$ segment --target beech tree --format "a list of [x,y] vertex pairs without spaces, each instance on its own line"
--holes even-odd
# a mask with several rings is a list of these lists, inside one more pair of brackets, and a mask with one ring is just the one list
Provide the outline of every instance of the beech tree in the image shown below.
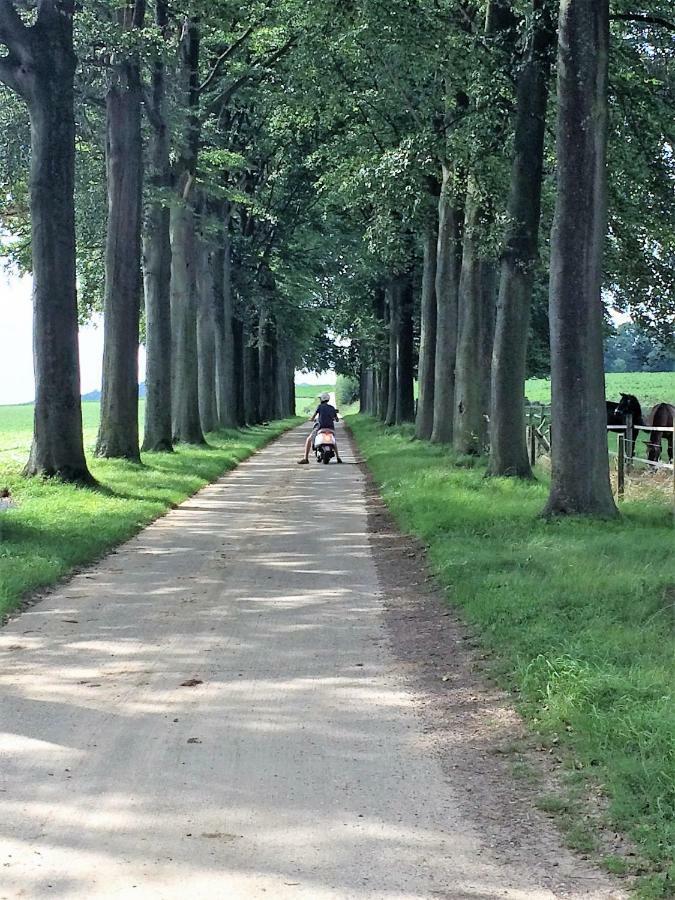
[[514,147],[507,212],[507,222],[502,251],[493,353],[491,365],[490,446],[489,470],[492,475],[530,477],[531,471],[526,445],[524,405],[527,351],[531,302],[538,251],[546,116],[552,51],[555,33],[545,0],[532,0],[533,22],[517,78]]
[[552,235],[550,297],[551,343],[552,416],[556,426],[552,452],[551,492],[545,511],[547,515],[594,515],[610,517],[617,514],[609,479],[603,364],[603,310],[601,298],[603,250],[606,238],[607,79],[609,36],[609,0],[561,0],[558,47],[557,189],[555,218]]
[[[142,96],[139,51],[126,52],[115,48],[113,61],[107,73],[106,106],[106,156],[108,207],[105,264],[104,327],[104,345],[100,423],[96,449],[96,455],[109,458],[121,457],[140,462],[138,423],[138,358],[141,285],[142,172],[141,104]],[[145,0],[136,0],[113,11],[113,22],[127,35],[143,28],[145,20]]]
[[83,448],[78,347],[78,327],[76,283],[74,187],[75,148],[74,93],[75,55],[73,45],[73,20],[75,4],[69,0],[40,0],[33,26],[25,25],[11,0],[0,0],[0,42],[8,52],[0,58],[0,79],[26,102],[31,122],[30,213],[33,280],[34,358],[36,388],[33,443],[25,473],[32,475],[57,476],[68,481],[92,483]]
[[[0,0],[0,77],[16,94],[0,110],[0,221],[14,242],[2,252],[35,277],[37,403],[35,441],[28,470],[87,481],[79,407],[75,281],[78,277],[80,319],[104,312],[105,356],[99,454],[138,459],[136,366],[139,316],[141,189],[144,203],[142,258],[147,359],[144,450],[172,450],[173,440],[203,442],[205,433],[292,412],[294,368],[335,366],[340,373],[359,375],[362,409],[393,425],[415,421],[415,436],[477,455],[490,448],[489,471],[496,475],[530,476],[524,438],[524,385],[528,366],[547,372],[549,324],[542,300],[550,285],[554,418],[589,423],[571,433],[554,425],[554,484],[549,512],[613,512],[607,498],[599,341],[602,322],[601,285],[650,332],[669,339],[675,233],[668,215],[674,177],[668,85],[672,29],[666,0],[655,0],[649,12],[633,11],[628,0],[614,0],[609,88],[606,83],[607,5],[571,0],[562,3],[557,147],[545,132],[558,0],[430,0],[401,4],[253,0],[246,8],[231,0],[199,0],[173,7],[160,0],[146,14],[144,2],[84,4],[75,24],[79,71],[73,53],[73,7],[44,0],[34,9]],[[31,121],[32,175],[28,184],[26,107]],[[581,443],[588,474],[574,487]],[[612,108],[609,136],[603,120],[608,89]],[[556,228],[550,229],[558,168]],[[565,137],[583,124],[577,148]],[[414,409],[413,378],[417,371],[420,398]],[[609,138],[609,171],[601,165]]]
[[[168,199],[172,178],[170,158],[170,136],[166,92],[166,67],[161,47],[154,54],[151,62],[150,83],[144,97],[144,107],[149,124],[148,157],[146,165],[148,192],[145,210],[143,233],[143,270],[146,332],[146,402],[144,426],[143,451],[171,452],[173,448],[171,378],[171,318],[170,295],[171,269],[170,216]],[[167,42],[169,35],[168,3],[164,0],[155,0],[155,24],[163,42]]]

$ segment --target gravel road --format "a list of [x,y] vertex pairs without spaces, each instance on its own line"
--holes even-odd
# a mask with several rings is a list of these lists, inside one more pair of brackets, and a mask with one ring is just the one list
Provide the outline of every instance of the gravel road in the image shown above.
[[409,900],[447,898],[535,900],[618,897],[599,876],[551,889],[534,860],[505,863],[480,826],[480,811],[468,820],[457,801],[458,786],[428,739],[417,695],[392,648],[384,620],[384,598],[368,533],[365,481],[343,434],[345,466],[296,466],[305,431],[288,434],[148,528],[98,564],[75,576],[16,617],[0,633],[0,898],[156,898],[238,900]]

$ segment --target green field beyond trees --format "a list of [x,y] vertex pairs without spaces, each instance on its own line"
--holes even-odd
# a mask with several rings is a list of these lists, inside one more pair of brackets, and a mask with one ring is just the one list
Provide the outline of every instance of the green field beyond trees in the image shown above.
[[451,603],[478,634],[500,683],[520,697],[519,707],[543,746],[563,758],[564,788],[561,795],[541,794],[541,808],[558,813],[573,848],[601,852],[597,829],[582,802],[590,785],[609,799],[604,825],[627,832],[640,848],[637,857],[604,859],[610,870],[642,872],[641,897],[671,897],[675,876],[675,721],[673,666],[674,579],[672,514],[666,504],[624,503],[620,521],[574,520],[546,521],[538,517],[549,491],[544,476],[531,483],[508,479],[486,479],[484,464],[471,459],[453,457],[449,450],[411,439],[412,428],[386,428],[372,418],[357,416],[348,420],[365,459],[399,525],[429,546],[429,559]]
[[[633,394],[638,398],[645,414],[657,403],[664,402],[675,404],[675,372],[628,372],[624,373],[609,373],[605,375],[606,395],[608,400],[618,400],[620,392]],[[551,383],[549,379],[539,378],[526,381],[525,393],[527,398],[532,402],[550,403],[551,397]]]
[[141,528],[229,469],[297,421],[292,419],[244,429],[211,433],[205,446],[179,445],[173,453],[145,453],[142,464],[95,458],[92,453],[99,419],[99,403],[83,403],[85,445],[91,470],[99,483],[98,489],[82,488],[49,480],[21,478],[21,471],[27,457],[32,433],[32,405],[0,407],[0,487],[10,487],[18,508],[0,514],[0,616],[12,609],[26,592],[51,584],[77,567],[90,562],[134,534]]

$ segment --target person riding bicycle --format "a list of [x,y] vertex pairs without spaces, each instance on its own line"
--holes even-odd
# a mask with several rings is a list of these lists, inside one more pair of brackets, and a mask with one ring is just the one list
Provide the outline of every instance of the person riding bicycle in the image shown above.
[[[339,417],[337,409],[330,404],[330,394],[326,392],[321,394],[319,398],[320,403],[311,419],[315,424],[305,443],[305,450],[304,457],[298,460],[298,464],[309,464],[309,454],[313,446],[315,436],[319,430],[326,430],[335,431],[335,423],[339,421]],[[335,443],[335,449],[337,462],[342,463],[339,453],[336,438]]]

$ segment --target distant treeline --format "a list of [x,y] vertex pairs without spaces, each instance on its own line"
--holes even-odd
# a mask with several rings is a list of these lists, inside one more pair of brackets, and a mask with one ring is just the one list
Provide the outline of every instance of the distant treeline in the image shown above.
[[626,323],[618,328],[615,333],[606,339],[604,353],[605,371],[618,373],[625,372],[675,372],[675,346],[669,347],[656,341],[637,326],[631,323]]

